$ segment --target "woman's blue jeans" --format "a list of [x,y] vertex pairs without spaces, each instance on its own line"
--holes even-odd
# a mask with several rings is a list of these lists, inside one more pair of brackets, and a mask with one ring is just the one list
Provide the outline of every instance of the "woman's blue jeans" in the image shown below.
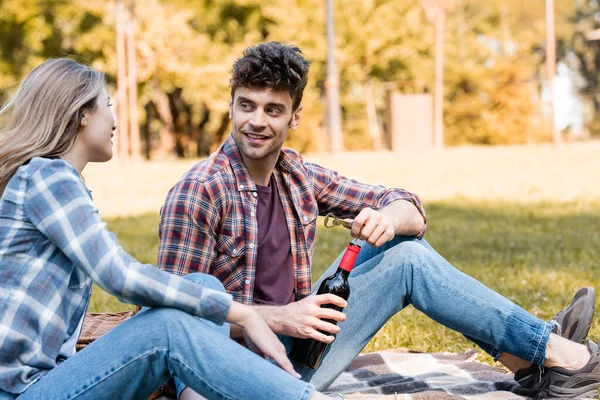
[[[382,247],[375,248],[367,244],[363,245],[349,278],[351,292],[345,312],[347,319],[339,325],[341,329],[333,343],[329,346],[318,370],[298,369],[304,379],[315,385],[318,390],[326,389],[343,371],[387,321],[394,315],[410,304],[437,322],[463,334],[495,358],[504,352],[536,364],[544,364],[546,346],[552,325],[536,318],[518,306],[452,266],[425,241],[406,237],[397,237]],[[323,275],[322,279],[337,270],[341,255]],[[291,347],[290,337],[281,337],[287,349]],[[318,290],[320,279],[313,287],[313,291]]]
[[[292,376],[230,339],[228,326],[218,327],[213,323],[175,309],[165,308],[152,308],[143,310],[50,371],[19,396],[19,400],[102,399],[146,399],[164,382],[174,376],[208,399],[309,399],[314,386]],[[215,277],[203,274],[190,274],[187,278],[214,289],[225,290]],[[14,395],[0,392],[0,399],[15,399]]]

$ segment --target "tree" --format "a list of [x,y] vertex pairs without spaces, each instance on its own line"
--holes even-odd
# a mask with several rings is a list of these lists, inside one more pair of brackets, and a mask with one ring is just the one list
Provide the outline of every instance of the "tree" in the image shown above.
[[490,144],[520,143],[540,140],[544,134],[544,127],[540,123],[541,109],[539,101],[540,73],[543,60],[544,26],[543,9],[535,16],[530,14],[528,9],[522,7],[523,2],[491,0],[486,2],[463,1],[458,3],[455,11],[448,19],[449,42],[458,44],[447,49],[446,106],[445,122],[447,130],[446,138],[449,144],[471,143]]
[[573,52],[577,59],[578,69],[583,77],[585,82],[581,90],[582,94],[592,102],[595,113],[595,118],[590,127],[591,134],[600,134],[600,119],[596,116],[600,114],[600,40],[587,40],[588,33],[600,28],[600,22],[597,17],[600,12],[600,4],[597,0],[591,1],[576,0],[575,4],[575,9],[573,20],[575,26],[571,44]]
[[384,112],[384,85],[388,82],[396,82],[400,91],[408,92],[420,92],[432,82],[433,74],[433,29],[427,21],[424,13],[418,2],[403,0],[367,0],[359,2],[344,0],[337,2],[338,49],[343,93],[344,116],[346,124],[346,144],[348,148],[381,148],[381,141],[379,116]]

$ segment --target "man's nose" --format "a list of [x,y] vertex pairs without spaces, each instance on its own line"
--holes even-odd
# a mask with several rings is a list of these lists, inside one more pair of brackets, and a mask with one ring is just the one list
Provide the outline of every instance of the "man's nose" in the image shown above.
[[254,126],[258,127],[262,127],[266,126],[266,123],[264,111],[261,109],[257,109],[253,114],[250,123]]

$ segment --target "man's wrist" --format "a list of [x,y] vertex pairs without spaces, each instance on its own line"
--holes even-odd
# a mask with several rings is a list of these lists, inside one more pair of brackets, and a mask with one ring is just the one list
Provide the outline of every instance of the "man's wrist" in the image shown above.
[[280,333],[281,325],[279,316],[281,312],[281,309],[285,306],[264,306],[252,306],[253,309],[257,311],[259,315],[263,318],[271,330],[276,333]]

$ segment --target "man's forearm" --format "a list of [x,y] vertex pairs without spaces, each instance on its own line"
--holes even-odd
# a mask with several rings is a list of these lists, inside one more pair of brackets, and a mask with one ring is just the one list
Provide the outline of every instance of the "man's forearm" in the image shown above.
[[419,234],[424,228],[424,221],[423,217],[419,212],[415,205],[408,201],[404,200],[397,200],[387,205],[379,210],[381,213],[385,214],[393,220],[395,229],[395,234],[405,236],[414,236]]

